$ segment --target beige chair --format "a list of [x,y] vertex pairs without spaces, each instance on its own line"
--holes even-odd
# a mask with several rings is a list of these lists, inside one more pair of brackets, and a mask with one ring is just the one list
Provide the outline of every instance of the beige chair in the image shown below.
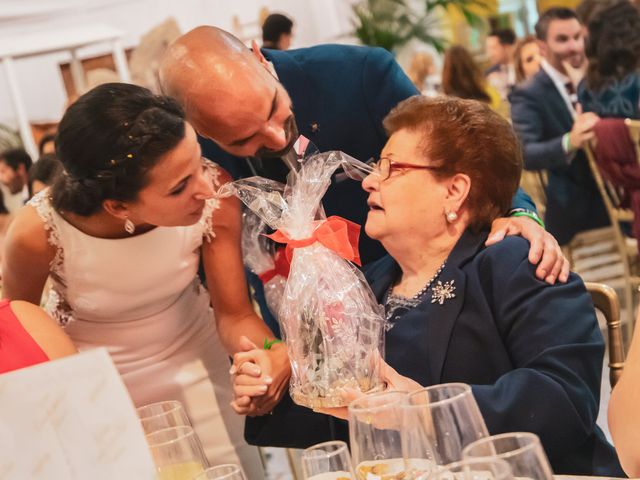
[[585,151],[591,171],[596,182],[612,224],[612,233],[623,268],[625,299],[624,298],[627,320],[626,326],[627,338],[631,338],[634,319],[634,294],[640,285],[640,277],[638,265],[638,248],[636,240],[628,238],[622,231],[620,227],[620,222],[633,222],[634,216],[632,211],[621,207],[622,192],[609,182],[605,181],[601,175],[591,147],[587,146]]
[[585,283],[586,287],[591,296],[595,308],[601,312],[604,316],[606,321],[608,336],[608,348],[610,385],[612,389],[615,385],[622,374],[625,356],[624,350],[620,316],[620,311],[618,297],[614,289],[606,285],[597,283]]

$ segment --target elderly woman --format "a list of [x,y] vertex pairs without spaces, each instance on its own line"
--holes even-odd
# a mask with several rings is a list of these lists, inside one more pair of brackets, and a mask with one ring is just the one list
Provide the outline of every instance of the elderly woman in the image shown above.
[[[365,228],[369,235],[382,242],[389,255],[370,265],[365,272],[378,301],[384,305],[389,328],[386,338],[387,383],[393,388],[408,389],[448,382],[470,383],[490,433],[529,431],[539,434],[556,473],[614,475],[622,473],[614,451],[596,425],[604,345],[591,302],[581,280],[572,274],[566,284],[552,286],[536,279],[533,266],[528,262],[528,242],[516,236],[486,248],[485,243],[491,222],[506,211],[519,182],[522,160],[519,143],[509,123],[480,102],[461,99],[413,97],[399,104],[383,122],[390,136],[374,172],[363,181],[370,208]],[[265,416],[265,428],[286,430],[287,414],[277,409],[273,416]],[[236,377],[236,402],[243,403],[252,390],[246,375]],[[320,419],[309,416],[304,429],[301,411],[291,407],[298,432],[320,427]],[[333,425],[331,435],[341,436],[341,425]]]

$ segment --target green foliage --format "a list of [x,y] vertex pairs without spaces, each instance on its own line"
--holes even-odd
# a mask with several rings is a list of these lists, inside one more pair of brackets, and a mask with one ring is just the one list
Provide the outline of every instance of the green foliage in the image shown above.
[[487,7],[485,0],[421,0],[423,8],[419,12],[410,5],[411,0],[363,0],[353,6],[355,34],[364,45],[383,47],[391,52],[413,39],[418,40],[431,45],[441,53],[446,47],[446,41],[440,36],[432,32],[437,31],[439,17],[433,13],[439,9],[455,9],[461,12],[468,23],[474,25],[481,21],[480,17],[469,8],[474,6]]

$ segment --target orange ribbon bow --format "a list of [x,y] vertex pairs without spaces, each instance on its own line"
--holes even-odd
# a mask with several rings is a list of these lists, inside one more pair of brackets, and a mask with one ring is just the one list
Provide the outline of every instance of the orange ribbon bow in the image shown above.
[[274,268],[266,271],[259,275],[258,275],[262,283],[265,284],[278,275],[282,276],[286,279],[288,277],[290,269],[290,260],[286,257],[284,249],[281,248],[276,251],[274,258]]
[[294,249],[306,247],[318,242],[347,260],[361,266],[360,256],[358,250],[358,241],[361,227],[357,224],[338,216],[331,216],[320,223],[309,238],[297,240],[292,239],[279,230],[272,234],[266,236],[277,242],[286,244],[286,256],[290,263]]

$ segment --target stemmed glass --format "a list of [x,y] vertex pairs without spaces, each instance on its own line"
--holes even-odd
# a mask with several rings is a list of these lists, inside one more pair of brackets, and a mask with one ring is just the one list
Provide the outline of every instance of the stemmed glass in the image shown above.
[[156,431],[146,436],[147,441],[158,473],[158,480],[181,480],[190,479],[202,472],[208,467],[208,463],[199,440],[192,427],[186,426],[177,426]]
[[513,476],[508,463],[502,460],[495,458],[473,458],[438,467],[430,474],[413,478],[416,480],[495,480],[513,480]]
[[303,451],[301,460],[302,464],[302,468],[305,480],[355,480],[355,476],[351,462],[348,448],[346,443],[341,441],[331,441],[315,445]]
[[190,421],[182,404],[178,401],[170,400],[172,401],[164,401],[151,404],[140,407],[136,410],[144,431],[147,435],[156,431],[167,428],[179,426],[192,426]]
[[392,480],[398,478],[404,478],[405,470],[401,441],[402,419],[402,406],[407,402],[407,394],[399,391],[386,391],[365,396],[353,401],[348,407],[350,439],[353,461],[356,471],[356,479],[361,480],[368,480],[379,479]]
[[447,383],[424,388],[408,394],[404,409],[402,434],[404,451],[407,467],[413,475],[422,475],[429,472],[436,465],[444,465],[461,460],[464,446],[489,435],[482,416],[473,396],[470,386],[462,383]]
[[240,466],[233,464],[223,464],[206,469],[205,471],[195,477],[194,480],[246,480],[246,477]]
[[506,461],[510,466],[514,477],[537,480],[553,480],[553,473],[539,439],[536,434],[525,432],[515,432],[496,435],[479,440],[467,446],[462,453],[465,459],[488,457],[496,458]]

